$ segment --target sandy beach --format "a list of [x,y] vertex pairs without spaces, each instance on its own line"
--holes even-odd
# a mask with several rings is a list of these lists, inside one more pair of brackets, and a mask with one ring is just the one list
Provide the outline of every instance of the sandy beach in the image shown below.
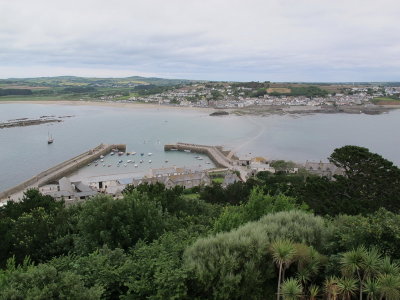
[[212,108],[193,107],[189,107],[166,105],[162,105],[150,103],[134,103],[112,102],[90,101],[82,101],[60,100],[42,100],[12,101],[14,100],[8,101],[0,101],[0,104],[16,104],[14,103],[23,104],[38,104],[59,105],[82,106],[91,106],[114,107],[118,108],[141,109],[160,109],[179,110],[183,110],[202,111],[206,113],[210,113],[216,110]]

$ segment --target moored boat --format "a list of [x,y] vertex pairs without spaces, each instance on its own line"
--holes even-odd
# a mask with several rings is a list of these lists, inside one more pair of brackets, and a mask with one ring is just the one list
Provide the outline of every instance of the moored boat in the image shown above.
[[51,136],[53,135],[48,134],[48,142],[47,140],[48,144],[52,144],[54,141],[53,137]]

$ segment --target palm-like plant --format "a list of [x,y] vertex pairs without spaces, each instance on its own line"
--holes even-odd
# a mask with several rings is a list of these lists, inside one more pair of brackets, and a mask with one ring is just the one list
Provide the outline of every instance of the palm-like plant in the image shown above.
[[396,300],[400,299],[400,277],[397,273],[396,275],[392,274],[384,274],[379,277],[377,282],[379,287],[380,297],[380,299],[392,300]]
[[296,279],[292,279],[292,278],[287,280],[282,283],[281,292],[282,295],[284,300],[296,300],[302,297],[303,291],[303,289],[301,283]]
[[376,248],[372,248],[365,252],[364,257],[364,267],[363,271],[364,275],[364,279],[372,277],[379,273],[380,266],[382,265],[382,259],[381,255],[377,249]]
[[342,254],[342,257],[340,262],[342,266],[342,271],[345,276],[350,277],[354,274],[357,276],[359,283],[359,295],[360,293],[359,299],[362,300],[363,294],[363,285],[364,277],[363,272],[365,268],[365,259],[367,255],[367,250],[363,245],[357,248]]
[[277,296],[277,300],[281,299],[280,298],[280,292],[281,288],[280,287],[281,283],[284,279],[284,272],[289,266],[292,262],[296,253],[294,245],[291,241],[286,239],[276,241],[271,244],[270,249],[273,259],[279,269],[278,274]]
[[312,247],[307,246],[303,244],[295,244],[296,251],[296,255],[295,259],[297,262],[297,277],[304,286],[306,286],[306,282],[311,280],[312,276],[317,275],[321,265],[321,260],[322,256]]
[[339,278],[337,285],[339,295],[342,295],[342,300],[350,300],[352,295],[354,295],[357,289],[357,280],[353,279],[355,278],[347,277],[342,277],[344,278]]
[[391,261],[390,257],[387,256],[382,259],[380,267],[380,270],[379,270],[381,274],[391,274],[393,275],[400,274],[400,267],[397,263],[391,262]]
[[318,295],[319,295],[320,289],[318,286],[314,285],[310,285],[309,290],[308,288],[309,296],[309,300],[316,300]]
[[327,300],[337,300],[337,297],[339,293],[338,290],[338,280],[336,277],[332,276],[332,277],[327,278],[324,283],[324,287],[325,293],[327,297]]
[[379,286],[377,280],[370,278],[364,282],[364,291],[367,295],[367,300],[376,300],[378,299],[379,291]]

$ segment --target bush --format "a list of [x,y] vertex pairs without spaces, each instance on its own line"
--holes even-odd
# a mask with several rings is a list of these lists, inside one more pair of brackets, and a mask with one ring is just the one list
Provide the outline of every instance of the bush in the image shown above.
[[271,242],[277,239],[290,239],[295,242],[304,243],[319,249],[323,248],[329,232],[322,218],[300,211],[290,211],[266,215],[257,222],[251,222],[228,233],[220,233],[214,236],[200,239],[185,251],[185,265],[193,273],[194,284],[199,292],[205,297],[217,299],[258,299],[267,295],[274,295],[275,281],[270,279],[275,278],[274,265],[267,250]]

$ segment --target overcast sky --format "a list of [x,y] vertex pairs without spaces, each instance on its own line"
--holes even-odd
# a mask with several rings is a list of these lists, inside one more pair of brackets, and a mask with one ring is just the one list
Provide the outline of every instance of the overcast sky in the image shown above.
[[138,75],[170,78],[251,81],[400,81],[400,0],[189,0],[7,0],[0,0],[0,78],[70,75],[83,76],[114,77]]

